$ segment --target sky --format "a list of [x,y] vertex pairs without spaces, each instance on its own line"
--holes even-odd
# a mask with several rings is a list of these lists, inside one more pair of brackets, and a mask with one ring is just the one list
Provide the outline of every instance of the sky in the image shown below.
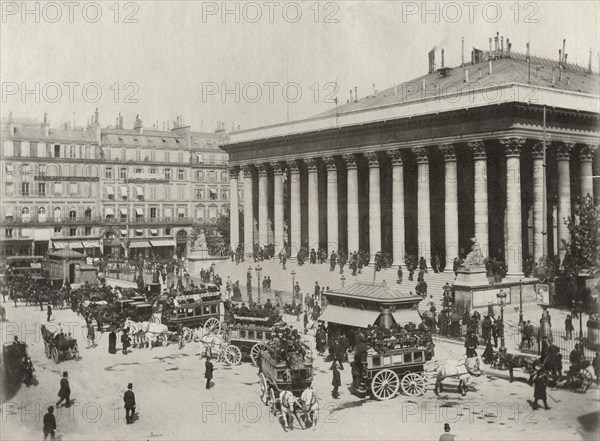
[[427,73],[427,51],[438,47],[436,61],[440,61],[439,49],[445,48],[445,64],[453,66],[461,63],[461,37],[465,38],[465,58],[469,60],[472,47],[488,50],[488,38],[498,33],[512,42],[512,51],[525,52],[529,40],[532,54],[557,59],[564,38],[569,61],[586,66],[591,49],[593,70],[599,71],[600,31],[600,1],[485,2],[317,1],[273,1],[249,2],[156,1],[110,2],[37,2],[3,1],[0,25],[0,74],[2,86],[1,116],[28,117],[41,120],[46,112],[53,127],[68,121],[79,126],[85,125],[98,106],[101,126],[113,125],[120,111],[126,127],[132,127],[137,114],[146,127],[171,127],[178,115],[195,131],[213,131],[221,120],[228,131],[233,127],[245,129],[309,117],[335,107],[336,88],[339,104],[346,103],[350,89],[357,87],[359,97],[400,83]]

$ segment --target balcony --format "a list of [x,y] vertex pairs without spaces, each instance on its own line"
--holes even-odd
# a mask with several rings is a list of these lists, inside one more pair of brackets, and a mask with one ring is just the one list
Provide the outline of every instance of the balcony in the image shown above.
[[33,217],[26,219],[8,217],[0,220],[0,224],[4,227],[9,227],[14,226],[23,227],[38,226],[36,227],[46,226],[51,227],[56,225],[67,226],[126,226],[128,222],[131,227],[138,225],[143,226],[157,225],[172,226],[190,226],[194,219],[190,217],[156,217],[128,218],[80,217],[75,218],[65,217],[59,217],[55,218],[50,216],[43,218]]

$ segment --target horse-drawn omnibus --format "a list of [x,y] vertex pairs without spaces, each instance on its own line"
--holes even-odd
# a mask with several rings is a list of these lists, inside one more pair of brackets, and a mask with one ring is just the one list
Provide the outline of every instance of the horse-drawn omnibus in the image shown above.
[[206,331],[218,334],[221,328],[221,305],[222,301],[220,292],[216,286],[211,284],[205,284],[194,290],[182,295],[161,302],[162,310],[162,323],[168,326],[170,330],[176,331],[181,323],[182,327],[190,328],[194,328],[202,325]]
[[271,340],[272,337],[273,327],[276,323],[281,321],[280,316],[276,314],[264,317],[242,316],[233,314],[233,320],[227,325],[227,332],[229,344],[236,347],[240,350],[240,363],[243,356],[251,359],[252,363],[256,364],[261,350],[265,348],[266,342]]

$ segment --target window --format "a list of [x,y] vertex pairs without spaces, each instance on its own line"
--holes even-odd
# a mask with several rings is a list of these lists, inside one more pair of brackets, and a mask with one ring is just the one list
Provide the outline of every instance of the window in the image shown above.
[[70,195],[78,195],[78,184],[76,183],[70,183],[69,188],[70,191],[69,192]]
[[121,167],[120,170],[120,179],[126,179],[127,177],[127,168],[125,167]]
[[90,227],[85,227],[84,230],[84,235],[87,236],[91,236],[91,232],[92,228]]
[[185,170],[183,169],[178,169],[178,179],[180,180],[184,180],[185,178]]
[[60,235],[62,232],[62,227],[54,227],[54,235]]
[[228,200],[228,190],[222,190],[222,199],[224,200]]
[[166,236],[170,236],[172,235],[171,230],[171,228],[165,228],[165,234]]
[[105,178],[108,179],[112,179],[113,177],[113,168],[111,167],[107,167],[105,170]]
[[46,153],[45,157],[51,158],[53,156],[52,153],[52,144],[50,143],[46,143]]
[[141,159],[141,152],[140,150],[136,150],[135,155],[135,157],[136,161],[140,161]]
[[198,200],[202,200],[203,196],[203,189],[201,188],[196,188],[196,199]]
[[55,207],[54,210],[54,219],[57,220],[61,220],[62,218],[62,209],[59,207]]
[[62,195],[62,183],[58,182],[57,182],[55,183],[54,184],[54,194],[58,196]]
[[44,207],[38,207],[38,219],[43,222],[47,221],[46,220],[46,208]]
[[75,209],[73,207],[69,212],[69,217],[71,220],[75,220],[77,217],[77,213]]
[[70,145],[70,152],[69,157],[71,158],[75,158],[76,156],[76,146],[72,145]]
[[29,183],[22,183],[22,195],[25,196],[29,196]]
[[121,160],[126,160],[126,151],[127,150],[123,149],[121,151]]
[[164,175],[166,180],[170,180],[171,178],[171,169],[169,168],[165,168],[164,171]]
[[13,145],[13,150],[15,158],[16,157],[20,157],[21,155],[21,142],[19,141],[15,141]]
[[13,183],[8,183],[8,182],[4,184],[5,188],[5,195],[8,196],[13,196],[14,194],[14,188]]
[[180,163],[184,162],[183,156],[183,152],[179,152],[178,157],[178,159]]
[[143,235],[143,230],[138,230],[140,229],[136,230],[135,231],[135,236],[138,237],[142,237]]
[[170,200],[171,198],[171,186],[167,185],[166,187],[165,185],[165,198],[166,200]]
[[70,228],[69,231],[69,236],[77,236],[77,228]]
[[23,207],[21,210],[22,221],[28,222],[30,219],[30,211],[29,207]]
[[157,208],[155,207],[151,207],[150,210],[150,218],[156,218],[157,216]]
[[13,229],[11,228],[6,228],[5,231],[5,237],[8,238],[12,238],[13,236]]
[[8,175],[12,175],[14,172],[14,165],[12,164],[6,164],[5,169],[5,173]]
[[89,146],[85,146],[84,155],[84,159],[91,159],[89,158],[90,154],[90,148]]
[[55,144],[54,147],[54,157],[56,158],[60,158],[60,146],[59,144]]
[[149,169],[149,173],[154,175],[155,173],[156,175],[156,169],[157,168],[153,167]]
[[209,189],[209,196],[210,200],[216,200],[218,199],[217,194],[217,190],[215,189]]
[[215,182],[216,180],[216,178],[215,171],[210,171],[209,174],[209,182]]
[[141,168],[136,168],[135,170],[135,174],[137,175],[141,175],[143,173],[143,169]]
[[92,216],[92,209],[88,207],[88,209],[87,207],[84,213],[84,217],[87,219],[90,219]]
[[37,151],[37,142],[30,142],[30,157],[36,157],[38,156]]
[[30,165],[28,163],[24,163],[22,166],[22,173],[25,174],[29,174],[30,170]]
[[196,178],[197,180],[202,182],[203,180],[203,171],[199,170],[196,173]]
[[157,199],[157,195],[156,186],[152,185],[150,189],[151,194],[151,198],[152,200],[156,200]]

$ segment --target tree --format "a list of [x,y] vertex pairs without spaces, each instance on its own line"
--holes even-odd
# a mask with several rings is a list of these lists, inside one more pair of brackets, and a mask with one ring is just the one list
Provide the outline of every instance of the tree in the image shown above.
[[201,233],[203,232],[205,236],[207,249],[210,255],[217,255],[228,250],[230,245],[229,214],[223,215],[213,222],[209,222],[205,221],[201,222],[195,222],[192,226],[192,231],[189,238],[190,243],[193,244],[197,241]]
[[573,277],[577,277],[582,270],[597,270],[600,266],[600,207],[595,205],[591,197],[588,195],[581,199],[577,199],[574,207],[573,216],[565,221],[570,234],[570,241],[561,240],[561,247],[566,253],[563,264],[565,275]]

